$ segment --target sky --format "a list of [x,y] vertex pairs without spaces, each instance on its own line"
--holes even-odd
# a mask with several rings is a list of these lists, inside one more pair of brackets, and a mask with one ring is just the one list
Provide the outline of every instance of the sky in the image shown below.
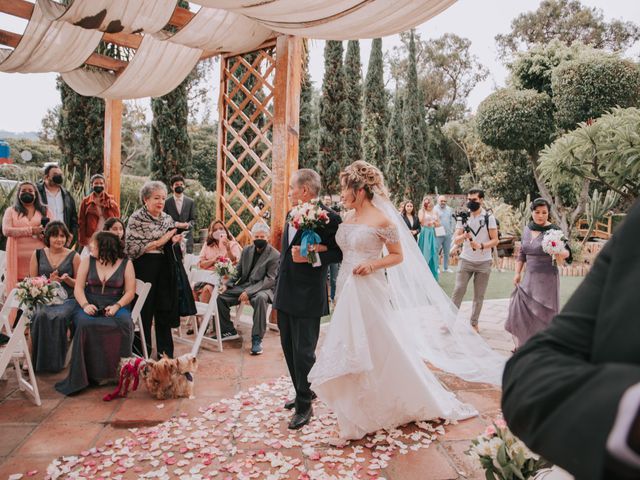
[[[536,10],[541,0],[460,0],[447,10],[416,28],[423,39],[437,38],[446,33],[453,33],[471,40],[471,51],[490,72],[488,78],[474,89],[469,96],[468,105],[473,112],[482,100],[493,91],[505,84],[507,71],[498,58],[495,35],[509,32],[512,19],[523,12]],[[14,132],[39,131],[42,118],[48,109],[60,103],[59,94],[55,87],[56,74],[14,74],[0,73],[0,129]],[[640,0],[582,0],[582,4],[601,9],[607,19],[616,18],[640,23]],[[322,81],[324,41],[312,40],[310,46],[310,72],[315,85],[319,87]],[[0,13],[0,29],[22,33],[26,25],[25,21]],[[213,65],[212,86],[209,100],[215,113],[218,94],[216,90],[219,64]],[[371,40],[361,40],[361,56],[364,76],[370,51]],[[383,38],[383,50],[388,50],[401,44],[399,35]],[[637,58],[640,53],[640,47],[628,52]],[[149,99],[136,100],[148,108]]]

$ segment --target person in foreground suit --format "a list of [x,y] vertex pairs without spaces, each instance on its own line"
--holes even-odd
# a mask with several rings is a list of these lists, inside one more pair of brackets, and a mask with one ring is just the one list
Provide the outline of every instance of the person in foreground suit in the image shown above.
[[251,355],[258,355],[262,353],[262,340],[266,331],[267,313],[267,305],[273,301],[273,291],[278,270],[279,258],[279,252],[267,242],[271,232],[269,226],[263,223],[256,223],[251,230],[253,244],[248,246],[243,249],[235,274],[222,288],[217,300],[217,305],[220,318],[220,326],[223,339],[237,338],[238,334],[230,319],[230,307],[242,303],[250,303],[253,309],[253,322]]
[[[308,374],[315,361],[315,351],[319,335],[321,317],[329,313],[329,308],[326,284],[328,265],[342,262],[342,254],[335,241],[335,235],[341,220],[339,215],[320,204],[328,213],[330,222],[316,232],[321,236],[321,244],[313,246],[318,253],[319,261],[312,265],[308,262],[307,258],[300,255],[302,232],[289,224],[285,226],[282,238],[279,273],[275,292],[274,307],[277,311],[282,346],[296,394],[295,401],[285,403],[285,408],[291,409],[295,408],[295,412],[289,424],[289,429],[298,429],[307,424],[312,416],[312,393],[308,379]],[[288,194],[291,206],[317,199],[321,188],[320,175],[311,169],[300,169],[292,175]]]
[[184,235],[186,242],[186,253],[193,253],[194,240],[193,239],[193,230],[196,221],[194,200],[184,194],[185,184],[184,177],[180,175],[175,175],[170,179],[170,183],[173,194],[165,201],[164,212],[170,215],[172,219],[176,222],[175,225],[178,229],[185,230]]
[[624,222],[598,255],[590,272],[566,305],[545,330],[535,335],[517,351],[507,364],[503,380],[502,408],[509,426],[532,450],[571,473],[579,480],[599,479],[608,480],[640,478],[640,320],[637,287],[640,283],[640,251],[637,246],[640,235],[640,203],[636,202]]

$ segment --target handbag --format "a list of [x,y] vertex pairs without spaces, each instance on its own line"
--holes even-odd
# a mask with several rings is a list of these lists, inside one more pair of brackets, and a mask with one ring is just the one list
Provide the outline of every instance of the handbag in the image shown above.
[[446,230],[444,226],[437,226],[439,227],[435,227],[435,234],[437,237],[441,237],[446,236]]

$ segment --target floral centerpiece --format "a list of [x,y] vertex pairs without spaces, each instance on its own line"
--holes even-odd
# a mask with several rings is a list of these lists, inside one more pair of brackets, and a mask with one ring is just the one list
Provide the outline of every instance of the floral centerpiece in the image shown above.
[[492,425],[487,427],[484,433],[473,440],[470,448],[465,454],[479,461],[484,470],[487,480],[505,480],[528,479],[533,478],[536,473],[550,466],[547,462],[529,450],[522,441],[513,435],[502,418],[497,418]]
[[292,209],[289,215],[289,223],[297,230],[302,230],[302,236],[300,250],[300,255],[307,258],[309,263],[313,264],[317,262],[318,258],[316,252],[309,248],[309,246],[321,243],[321,238],[317,232],[317,230],[328,224],[330,220],[327,211],[320,207],[317,201],[312,201],[305,203],[299,202],[297,206]]
[[36,308],[40,306],[62,303],[67,297],[66,292],[58,282],[53,282],[44,276],[28,277],[24,279],[16,284],[17,294],[20,306],[27,316],[31,317]]
[[544,233],[541,243],[543,251],[551,256],[552,258],[553,265],[556,265],[556,256],[562,253],[566,250],[568,241],[561,230],[555,229],[550,229]]
[[229,258],[222,256],[217,257],[213,266],[213,271],[222,278],[226,279],[232,276],[237,272],[235,267]]

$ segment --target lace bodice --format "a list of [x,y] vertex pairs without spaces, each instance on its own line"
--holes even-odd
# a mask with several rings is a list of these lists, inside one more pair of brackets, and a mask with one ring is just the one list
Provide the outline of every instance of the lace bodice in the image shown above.
[[[369,260],[374,260],[380,258],[385,243],[397,243],[399,240],[399,233],[396,226],[392,225],[388,227],[375,227],[363,224],[345,223],[341,223],[335,237],[338,245],[344,254],[337,285],[339,291],[347,277],[351,275],[354,267],[363,262]],[[378,270],[371,275],[377,275],[384,276],[384,270]]]

